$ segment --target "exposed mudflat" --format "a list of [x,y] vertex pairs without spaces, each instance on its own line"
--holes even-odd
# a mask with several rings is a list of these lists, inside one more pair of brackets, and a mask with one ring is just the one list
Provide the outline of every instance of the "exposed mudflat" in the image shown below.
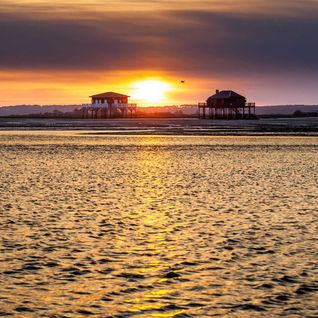
[[104,134],[141,134],[145,135],[149,134],[178,135],[318,135],[318,118],[288,118],[270,119],[248,120],[201,120],[193,118],[187,119],[180,119],[176,118],[168,119],[144,119],[140,118],[136,119],[80,120],[52,119],[28,119],[0,118],[0,130],[33,129],[49,130],[53,129],[60,130],[100,130]]

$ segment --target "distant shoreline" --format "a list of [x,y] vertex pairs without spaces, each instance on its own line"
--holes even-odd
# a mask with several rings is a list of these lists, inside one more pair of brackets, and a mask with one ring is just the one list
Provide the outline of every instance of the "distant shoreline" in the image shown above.
[[268,119],[262,118],[258,120],[201,120],[194,118],[145,118],[123,119],[102,119],[92,120],[88,119],[84,120],[78,119],[50,119],[28,118],[0,118],[0,131],[13,131],[44,130],[42,131],[56,130],[60,131],[67,130],[85,131],[86,134],[113,135],[180,135],[217,136],[242,136],[246,135],[267,136],[318,136],[318,117],[308,117],[306,118],[272,118]]

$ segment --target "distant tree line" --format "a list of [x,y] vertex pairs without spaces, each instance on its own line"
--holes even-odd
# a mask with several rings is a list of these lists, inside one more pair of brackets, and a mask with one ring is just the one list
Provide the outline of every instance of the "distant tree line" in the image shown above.
[[[0,117],[21,118],[34,118],[67,119],[81,119],[83,116],[83,112],[80,106],[72,111],[65,112],[58,110],[54,110],[51,112],[36,113],[26,114],[16,114],[1,116]],[[137,109],[137,117],[140,118],[193,118],[197,117],[197,113],[186,113],[181,110],[183,109],[169,111],[169,110],[162,109],[157,112],[155,108],[147,109],[141,107]],[[318,111],[305,112],[300,110],[296,110],[291,114],[266,114],[258,115],[259,118],[290,118],[313,117],[318,117]],[[119,112],[115,118],[120,117]]]

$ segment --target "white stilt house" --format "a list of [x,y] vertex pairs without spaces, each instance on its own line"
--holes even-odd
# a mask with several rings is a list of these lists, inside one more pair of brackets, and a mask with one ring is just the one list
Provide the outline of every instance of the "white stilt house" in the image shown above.
[[83,118],[112,118],[121,117],[126,118],[131,117],[131,118],[136,116],[137,105],[128,103],[128,99],[130,96],[122,94],[111,92],[108,92],[99,94],[90,96],[91,100],[91,104],[83,105]]

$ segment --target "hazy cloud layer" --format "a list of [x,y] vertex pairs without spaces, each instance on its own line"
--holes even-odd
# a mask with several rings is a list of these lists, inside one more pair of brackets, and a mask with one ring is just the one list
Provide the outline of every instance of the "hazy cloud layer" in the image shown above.
[[[65,14],[59,16],[53,15],[44,19],[32,12],[19,13],[9,12],[0,15],[0,69],[12,70],[63,70],[67,69],[86,70],[105,70],[148,69],[180,72],[226,74],[230,73],[289,72],[313,73],[318,71],[318,43],[315,38],[318,28],[318,13],[316,1],[289,1],[291,10],[279,14],[272,5],[272,12],[268,9],[269,2],[258,0],[259,6],[268,8],[264,12],[243,12],[235,6],[233,10],[202,10],[205,4],[208,8],[207,1],[198,2],[200,10],[189,9],[191,1],[182,1],[179,11],[176,2],[168,4],[164,1],[158,1],[156,5],[169,6],[164,10],[137,13],[121,12],[117,13],[101,11],[93,17],[80,11],[80,1],[77,2],[79,10],[67,18]],[[139,7],[143,2],[149,7],[156,2],[146,1],[136,1]],[[107,4],[107,2],[96,1],[95,5]],[[282,8],[286,1],[281,1],[277,7]],[[250,1],[241,1],[245,7]],[[213,2],[220,7],[220,1]],[[116,1],[112,1],[112,5],[116,7]],[[225,4],[234,3],[228,0]]]
[[191,0],[74,0],[70,2],[63,0],[0,0],[0,12],[16,12],[41,14],[48,13],[51,15],[55,13],[71,12],[77,14],[81,12],[89,13],[90,12],[120,12],[144,11],[187,10],[201,10],[218,12],[218,11],[254,13],[253,12],[276,14],[280,15],[295,14],[299,15],[303,9],[308,15],[308,10],[317,9],[317,0],[199,0],[195,1]]

